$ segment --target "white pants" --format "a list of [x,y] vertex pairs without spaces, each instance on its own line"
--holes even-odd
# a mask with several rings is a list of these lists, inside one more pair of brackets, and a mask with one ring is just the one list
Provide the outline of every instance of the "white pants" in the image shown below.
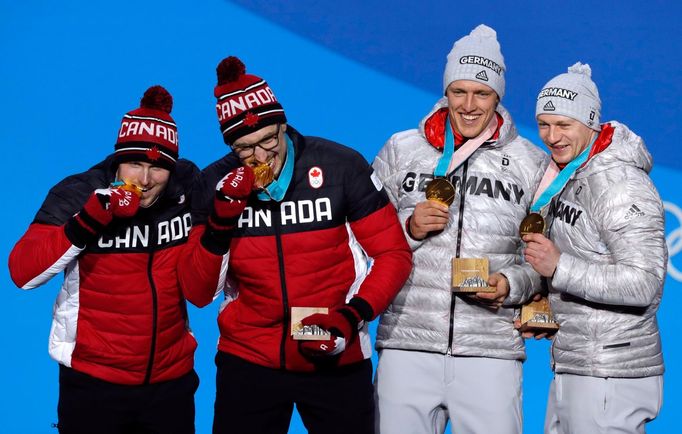
[[604,378],[566,374],[556,374],[550,387],[545,424],[545,434],[645,434],[645,423],[654,419],[658,414],[662,404],[663,377],[659,376],[639,378]]
[[380,352],[375,381],[377,430],[377,434],[443,434],[449,418],[452,434],[522,434],[522,365],[520,361],[472,357],[455,357],[421,352],[384,349]]

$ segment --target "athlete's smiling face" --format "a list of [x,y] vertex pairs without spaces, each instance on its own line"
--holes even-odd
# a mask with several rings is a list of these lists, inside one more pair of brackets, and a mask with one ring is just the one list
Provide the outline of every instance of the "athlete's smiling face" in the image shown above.
[[286,158],[287,146],[285,136],[286,128],[286,124],[277,124],[267,126],[241,137],[232,144],[232,148],[243,164],[255,167],[261,164],[268,164],[271,168],[275,177],[278,177]]
[[499,102],[499,98],[496,92],[488,86],[471,80],[457,80],[449,84],[446,90],[446,96],[448,101],[449,113],[450,119],[454,126],[455,130],[465,138],[473,138],[479,135],[486,127],[494,115],[496,108]]
[[117,171],[117,179],[136,185],[141,191],[140,206],[144,208],[151,206],[160,196],[165,189],[169,181],[170,175],[170,170],[142,161],[133,161],[120,164]]
[[574,159],[590,144],[597,132],[591,129],[579,121],[564,115],[542,114],[537,116],[538,128],[540,137],[544,143],[549,149],[553,159],[557,164],[564,165],[569,163]]

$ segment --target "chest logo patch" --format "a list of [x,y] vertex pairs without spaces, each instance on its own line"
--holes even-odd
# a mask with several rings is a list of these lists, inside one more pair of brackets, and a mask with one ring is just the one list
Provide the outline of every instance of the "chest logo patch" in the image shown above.
[[317,189],[322,187],[324,180],[322,171],[319,167],[315,166],[309,170],[308,175],[308,180],[311,187]]

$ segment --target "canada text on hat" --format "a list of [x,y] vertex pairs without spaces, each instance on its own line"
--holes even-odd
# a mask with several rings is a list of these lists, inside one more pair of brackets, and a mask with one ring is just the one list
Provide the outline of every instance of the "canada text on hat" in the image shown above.
[[262,78],[246,73],[245,65],[237,57],[231,56],[222,60],[217,68],[218,83],[213,93],[217,99],[216,109],[221,129],[225,143],[230,145],[243,136],[256,131],[268,125],[286,123],[286,117],[283,109],[269,86]]
[[447,57],[447,62],[443,78],[443,87],[444,93],[452,82],[459,80],[466,80],[475,81],[486,85],[493,89],[501,99],[505,92],[505,82],[504,73],[506,69],[500,47],[495,30],[482,24],[472,30],[470,34],[456,41]]
[[178,136],[176,124],[170,115],[173,103],[172,97],[164,87],[156,85],[149,88],[142,97],[139,108],[124,114],[115,147],[115,162],[120,163],[134,161],[145,161],[169,169],[173,168],[178,157]]
[[596,85],[591,79],[591,69],[589,65],[578,62],[568,68],[568,73],[561,74],[550,80],[543,88],[538,95],[536,105],[536,117],[545,114],[550,114],[566,116],[579,121],[588,127],[597,131],[601,130],[600,123],[600,115],[601,103]]

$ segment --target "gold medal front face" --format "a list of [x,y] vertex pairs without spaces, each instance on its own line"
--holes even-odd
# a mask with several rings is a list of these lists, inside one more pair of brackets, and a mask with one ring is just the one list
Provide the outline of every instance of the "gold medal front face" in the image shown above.
[[545,221],[543,217],[538,213],[530,213],[523,219],[520,225],[519,231],[521,236],[532,233],[544,234],[545,230]]
[[444,178],[436,178],[429,182],[425,192],[427,200],[433,200],[449,207],[454,202],[455,196],[455,188],[451,182]]
[[271,168],[268,164],[263,163],[257,166],[253,169],[255,178],[255,183],[258,188],[263,188],[272,182],[274,178],[274,174]]
[[136,196],[141,197],[142,195],[142,188],[141,188],[137,185],[133,183],[128,181],[123,181],[125,182],[120,188],[124,190],[129,191],[136,195]]

